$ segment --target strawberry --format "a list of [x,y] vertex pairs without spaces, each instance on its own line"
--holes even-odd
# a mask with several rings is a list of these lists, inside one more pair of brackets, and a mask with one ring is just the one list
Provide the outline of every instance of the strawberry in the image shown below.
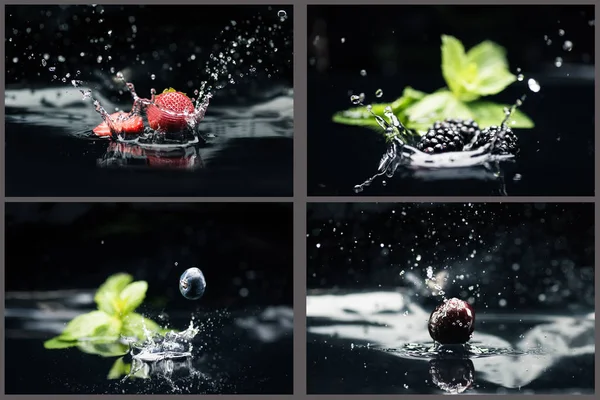
[[[130,113],[120,111],[110,115],[110,118],[114,127],[120,132],[117,133],[128,134],[139,134],[143,132],[144,128],[143,121],[140,116],[130,115]],[[104,122],[93,129],[93,133],[100,137],[113,136],[107,123]]]
[[192,115],[195,109],[191,99],[185,94],[174,89],[170,88],[163,91],[163,93],[155,97],[153,104],[149,105],[146,111],[148,122],[151,128],[155,130],[160,130],[169,133],[183,131],[187,126],[186,115]]

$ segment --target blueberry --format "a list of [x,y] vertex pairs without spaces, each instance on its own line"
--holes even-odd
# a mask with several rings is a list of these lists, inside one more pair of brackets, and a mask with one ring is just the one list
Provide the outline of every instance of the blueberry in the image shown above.
[[429,319],[428,328],[430,335],[434,341],[443,344],[463,344],[469,341],[474,330],[475,314],[473,308],[466,302],[456,298],[445,300],[445,301],[436,308],[432,313]]
[[204,276],[201,270],[197,268],[193,267],[188,269],[181,275],[179,283],[179,288],[182,295],[186,298],[190,300],[196,300],[202,297],[205,291],[206,285],[206,281]]

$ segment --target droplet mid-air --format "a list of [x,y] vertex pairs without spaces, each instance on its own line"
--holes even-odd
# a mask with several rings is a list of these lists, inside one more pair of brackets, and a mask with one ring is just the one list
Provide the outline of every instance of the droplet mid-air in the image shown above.
[[200,299],[203,295],[205,291],[206,287],[206,281],[204,276],[201,270],[195,267],[193,267],[186,270],[181,276],[179,282],[179,288],[182,295],[187,299],[192,300],[196,300]]

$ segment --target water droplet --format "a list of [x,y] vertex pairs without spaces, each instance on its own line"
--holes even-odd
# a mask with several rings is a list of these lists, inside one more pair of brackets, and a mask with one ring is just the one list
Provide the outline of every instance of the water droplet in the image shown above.
[[555,63],[554,63],[557,68],[560,68],[561,67],[563,63],[563,59],[561,57],[557,57],[555,60]]
[[47,63],[48,62],[44,59],[42,59],[41,62],[42,66],[46,67]]
[[155,74],[151,74],[151,80],[155,80],[156,77]]
[[567,51],[571,51],[573,47],[573,43],[571,41],[567,40],[566,40],[563,45],[563,50]]
[[531,78],[528,81],[528,85],[530,90],[536,93],[539,92],[541,88],[538,82],[535,80]]
[[346,39],[345,38],[341,38],[341,42],[342,44],[345,43]]
[[524,79],[524,75],[522,74],[518,74],[517,78],[519,82],[520,81],[523,81]]
[[375,95],[377,98],[381,98],[383,96],[383,92],[382,89],[377,89],[375,93]]
[[515,174],[515,176],[513,178],[514,181],[516,182],[521,180],[522,179],[522,175],[520,174]]
[[97,60],[97,63],[101,63],[103,58],[101,57],[103,56],[98,56],[96,60]]
[[558,31],[558,35],[560,36],[564,36],[565,35],[565,31],[563,29],[559,29]]
[[279,10],[277,14],[281,22],[284,22],[287,18],[287,14],[285,10]]
[[65,62],[66,60],[66,58],[64,56],[60,55],[58,57],[58,61],[61,62]]
[[367,75],[367,71],[363,69],[363,70],[360,71],[360,75],[364,77]]
[[49,67],[49,71],[52,72],[54,72],[56,68],[54,67]]
[[360,99],[358,95],[352,95],[350,98],[351,102],[356,105],[360,103]]

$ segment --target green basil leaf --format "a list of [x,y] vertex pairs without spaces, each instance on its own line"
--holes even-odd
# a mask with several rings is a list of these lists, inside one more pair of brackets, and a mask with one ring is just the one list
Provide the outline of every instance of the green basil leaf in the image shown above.
[[[505,117],[504,109],[510,106],[503,104],[499,104],[487,101],[480,101],[467,104],[473,115],[473,119],[478,123],[481,128],[492,126],[492,125],[499,126]],[[523,129],[529,129],[535,126],[534,122],[524,113],[517,108],[512,114],[508,122],[508,126],[512,128]]]
[[121,306],[120,308],[120,312],[122,316],[126,315],[133,311],[140,306],[145,298],[148,286],[147,282],[143,281],[138,281],[130,284],[124,288],[119,297],[120,302]]
[[119,297],[122,291],[133,281],[133,277],[130,274],[120,273],[111,276],[106,281],[97,291],[95,297],[95,301],[99,309],[110,315],[115,315],[120,313],[119,305]]

